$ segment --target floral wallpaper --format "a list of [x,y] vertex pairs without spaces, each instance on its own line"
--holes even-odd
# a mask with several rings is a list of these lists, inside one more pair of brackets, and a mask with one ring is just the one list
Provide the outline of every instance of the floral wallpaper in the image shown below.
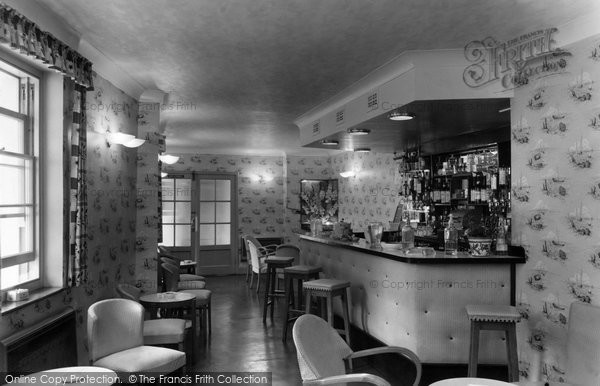
[[544,78],[515,90],[511,113],[512,125],[512,166],[513,170],[512,221],[513,243],[526,247],[528,262],[517,270],[517,304],[524,319],[518,328],[521,377],[538,377],[545,381],[567,382],[565,350],[569,310],[569,306],[574,300],[600,305],[600,246],[598,242],[600,203],[600,96],[600,57],[598,56],[600,36],[563,48],[572,53],[565,71],[559,75]]
[[341,171],[356,171],[356,177],[339,178],[339,219],[352,224],[352,229],[356,232],[365,230],[369,222],[380,221],[386,226],[392,221],[399,201],[397,185],[398,170],[392,154],[376,153],[359,153],[348,152],[332,157],[332,165],[333,171],[337,176]]
[[159,233],[159,197],[160,175],[158,157],[159,152],[164,151],[164,135],[159,133],[160,104],[140,103],[138,118],[138,130],[137,137],[147,140],[137,151],[137,185],[135,205],[137,210],[136,219],[135,251],[136,269],[135,285],[145,292],[156,292],[158,287],[157,278],[157,248]]
[[7,336],[38,322],[68,306],[76,309],[77,319],[77,337],[79,364],[87,364],[86,320],[88,306],[97,301],[114,296],[115,283],[125,281],[133,281],[135,276],[134,242],[136,233],[135,200],[136,176],[136,151],[119,145],[108,144],[104,133],[118,131],[136,135],[138,106],[136,101],[99,76],[95,74],[93,80],[96,89],[87,93],[88,125],[87,163],[88,191],[88,248],[89,280],[86,285],[67,290],[4,316],[0,320],[0,336]]

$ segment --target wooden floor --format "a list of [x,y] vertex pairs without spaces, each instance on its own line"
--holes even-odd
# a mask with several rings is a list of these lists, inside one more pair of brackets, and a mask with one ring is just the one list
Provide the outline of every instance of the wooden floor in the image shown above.
[[[247,371],[256,372],[272,372],[273,385],[302,385],[290,328],[286,345],[281,340],[282,329],[281,302],[277,306],[273,322],[268,317],[265,325],[262,320],[263,293],[257,295],[255,289],[248,289],[244,276],[207,277],[207,288],[212,289],[212,325],[213,329],[211,339],[200,342],[199,353],[192,371],[237,372]],[[394,385],[412,385],[414,375],[410,363],[398,364],[398,359],[383,356],[375,362],[355,362],[355,372],[367,372],[379,375]],[[466,376],[466,367],[462,368],[429,367],[425,365],[421,385],[428,385],[435,380]],[[504,379],[504,369],[494,368],[480,369],[480,376],[498,379]],[[365,342],[365,337],[359,336],[354,330],[353,338],[358,346],[353,349],[372,347],[372,342]]]

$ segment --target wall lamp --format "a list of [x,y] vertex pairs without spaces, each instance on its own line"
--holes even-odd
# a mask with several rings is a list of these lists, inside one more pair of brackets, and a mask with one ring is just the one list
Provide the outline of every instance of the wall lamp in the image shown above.
[[342,172],[339,173],[342,178],[346,178],[355,177],[357,173],[353,170],[351,170]]
[[251,180],[251,181],[255,182],[264,183],[273,181],[273,176],[267,175],[261,175],[253,174],[249,176]]
[[107,131],[106,136],[108,147],[111,144],[117,144],[122,145],[129,148],[136,148],[140,146],[145,143],[145,140],[137,138],[133,135],[119,132],[112,133]]
[[171,155],[167,154],[162,154],[158,156],[158,159],[162,162],[168,165],[170,165],[174,164],[178,161],[180,157],[178,156]]

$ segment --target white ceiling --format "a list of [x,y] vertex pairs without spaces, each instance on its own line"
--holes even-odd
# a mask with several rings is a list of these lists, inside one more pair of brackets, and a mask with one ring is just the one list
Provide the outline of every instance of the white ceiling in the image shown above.
[[539,29],[562,25],[598,7],[599,0],[269,0],[36,0],[62,19],[92,45],[103,53],[146,89],[160,89],[168,94],[168,102],[183,106],[162,114],[161,125],[166,133],[168,151],[219,154],[314,154],[323,150],[300,149],[298,129],[291,121],[406,50],[460,48],[470,41],[490,36],[502,41]]

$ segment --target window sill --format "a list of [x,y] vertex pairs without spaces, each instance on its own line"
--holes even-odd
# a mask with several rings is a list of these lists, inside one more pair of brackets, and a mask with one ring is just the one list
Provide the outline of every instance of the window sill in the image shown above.
[[42,300],[48,297],[56,294],[67,289],[65,288],[50,287],[46,288],[42,288],[31,291],[28,299],[23,301],[11,302],[6,301],[2,302],[1,311],[1,315],[5,315]]

